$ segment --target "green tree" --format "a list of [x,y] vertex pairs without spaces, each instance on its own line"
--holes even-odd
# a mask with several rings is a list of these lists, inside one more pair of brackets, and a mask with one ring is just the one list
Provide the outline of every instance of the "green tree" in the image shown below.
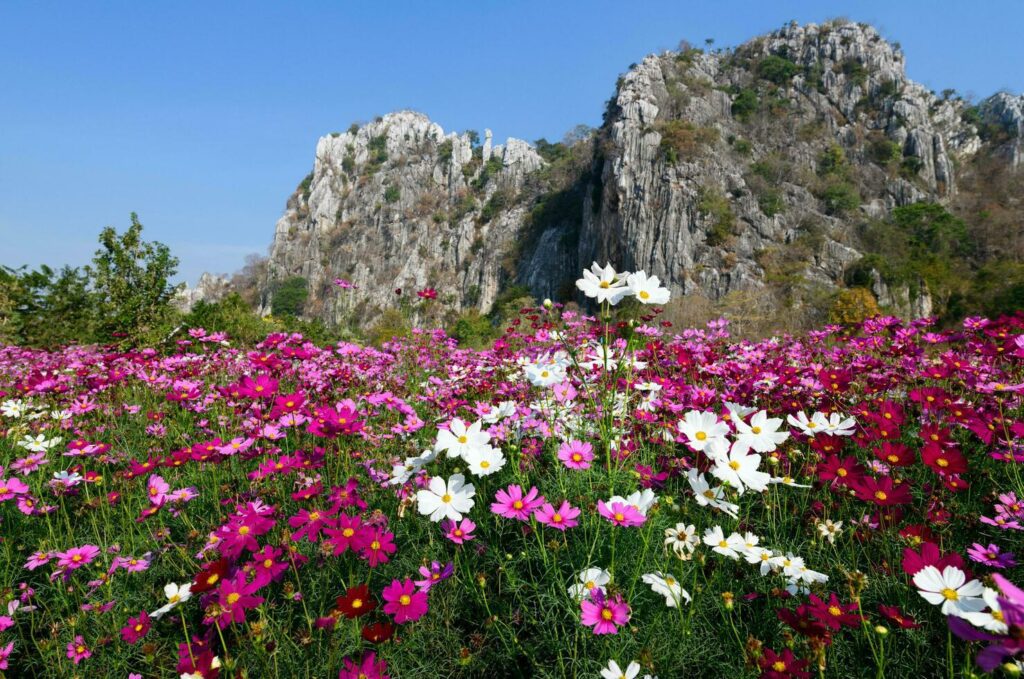
[[171,301],[178,287],[169,281],[177,272],[178,259],[172,255],[169,248],[160,242],[147,242],[142,239],[143,227],[136,214],[131,213],[131,226],[121,235],[110,226],[103,229],[99,237],[100,246],[86,272],[91,279],[95,296],[99,339],[118,338],[130,343],[135,342],[166,320],[173,312]]
[[308,294],[308,284],[306,278],[295,276],[286,279],[278,284],[272,295],[271,311],[274,316],[285,317],[298,317],[303,314]]

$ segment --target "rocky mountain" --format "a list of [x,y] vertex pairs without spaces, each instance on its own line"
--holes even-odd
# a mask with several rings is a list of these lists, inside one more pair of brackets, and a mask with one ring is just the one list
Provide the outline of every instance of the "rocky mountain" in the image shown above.
[[[570,299],[579,269],[595,260],[657,275],[672,288],[678,304],[715,313],[730,307],[757,307],[770,316],[784,309],[818,317],[849,286],[868,288],[877,303],[903,315],[926,316],[953,303],[954,293],[934,268],[919,264],[930,248],[939,253],[935,229],[959,228],[961,207],[995,201],[1011,212],[1017,209],[1013,195],[980,196],[992,182],[978,181],[979,160],[999,159],[999,172],[1012,174],[1020,166],[1024,131],[1024,97],[998,93],[975,107],[946,91],[941,97],[907,78],[903,52],[868,25],[840,22],[788,26],[733,49],[708,52],[691,47],[649,56],[620,77],[599,129],[565,143],[532,145],[515,138],[494,146],[490,135],[447,133],[424,115],[405,110],[318,140],[314,169],[293,193],[278,224],[260,290],[267,310],[281,281],[302,279],[308,291],[303,313],[333,323],[366,324],[395,304],[396,292],[435,287],[448,308],[489,310],[503,291],[520,284],[538,298]],[[885,223],[902,229],[908,255],[881,252]],[[915,205],[938,206],[931,211],[900,210]],[[353,287],[339,288],[334,279],[349,281]]]

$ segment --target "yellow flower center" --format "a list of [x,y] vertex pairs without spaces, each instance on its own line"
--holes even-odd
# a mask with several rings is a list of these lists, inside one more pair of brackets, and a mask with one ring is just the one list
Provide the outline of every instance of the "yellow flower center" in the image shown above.
[[879,500],[884,502],[887,498],[887,494],[883,491],[879,490],[874,493],[874,497]]
[[728,466],[732,469],[735,470],[739,470],[741,466],[738,461],[733,460],[735,461],[730,461]]
[[559,513],[555,513],[552,517],[552,521],[555,523],[560,523],[563,521],[563,517]]
[[753,426],[751,429],[752,433],[756,434],[754,435],[759,435],[762,431],[762,429],[758,426]]
[[250,531],[251,529],[247,526],[241,526],[238,531],[239,535],[247,535]]
[[375,551],[380,549],[381,545],[379,541],[375,540],[373,541],[372,541],[370,545],[371,549]]
[[606,281],[601,281],[599,285],[599,287],[603,289],[607,289],[610,288],[610,283]]
[[641,291],[639,292],[638,297],[645,300],[650,298],[650,294],[646,291]]
[[353,536],[355,532],[354,529],[350,528],[346,527],[348,528],[343,529],[342,534],[344,537],[349,538]]
[[516,509],[522,509],[523,507],[523,502],[519,500],[517,500],[513,502],[513,507]]
[[465,444],[469,441],[468,440],[467,436],[464,435],[460,436],[457,439],[460,444]]
[[319,520],[320,516],[318,512],[311,512],[309,515],[309,519],[310,521],[314,521]]
[[486,460],[482,460],[480,463],[480,467],[483,469],[487,469],[491,466],[490,462]]
[[698,431],[695,436],[697,440],[702,441],[706,440],[708,438],[706,433],[703,431]]
[[784,672],[787,667],[785,662],[781,660],[776,660],[772,665],[773,670],[777,672]]
[[582,461],[582,457],[583,456],[578,453],[573,453],[575,454],[572,454],[571,458],[574,462],[578,462]]
[[949,588],[944,588],[941,592],[944,598],[950,601],[956,601],[960,598],[956,590]]
[[624,519],[624,514],[620,512],[616,512],[614,515],[615,520],[619,521],[623,521]]
[[358,609],[362,607],[363,606],[363,602],[361,599],[357,598],[351,602],[351,607],[354,609]]
[[452,496],[451,495],[446,493],[447,494],[443,495],[441,499],[443,503],[447,503],[451,502],[452,498]]
[[831,615],[836,616],[840,616],[842,613],[841,609],[837,606],[829,606],[828,611]]
[[409,605],[411,602],[411,597],[408,595],[404,594],[400,596],[399,602],[403,605]]
[[274,563],[272,559],[265,559],[263,563],[264,568],[270,569],[273,565],[273,563]]
[[233,605],[233,604],[237,603],[240,598],[240,594],[236,592],[233,592],[228,595],[226,600],[229,605]]
[[612,620],[613,616],[613,612],[609,609],[606,608],[602,610],[601,615],[602,618],[607,621]]

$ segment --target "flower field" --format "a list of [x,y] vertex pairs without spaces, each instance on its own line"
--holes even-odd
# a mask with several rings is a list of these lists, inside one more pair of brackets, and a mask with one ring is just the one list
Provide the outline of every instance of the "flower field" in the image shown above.
[[[461,349],[441,331],[418,331],[374,349],[347,343],[319,347],[296,335],[272,335],[255,347],[236,347],[215,329],[194,329],[170,351],[74,347],[52,352],[0,346],[0,669],[9,676],[110,677],[662,677],[942,677],[1021,673],[1015,655],[1024,656],[1024,604],[1021,532],[1024,528],[1024,419],[1021,408],[1024,319],[970,319],[951,331],[891,318],[756,342],[732,340],[724,321],[696,330],[659,323],[656,306],[669,300],[657,279],[593,266],[577,284],[599,310],[591,317],[550,304],[525,310],[489,350]],[[646,314],[633,322],[617,321],[620,303],[628,297]]]

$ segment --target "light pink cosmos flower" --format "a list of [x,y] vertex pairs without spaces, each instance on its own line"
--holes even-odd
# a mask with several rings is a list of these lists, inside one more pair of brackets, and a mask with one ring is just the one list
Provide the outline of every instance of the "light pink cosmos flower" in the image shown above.
[[170,487],[161,476],[155,474],[150,476],[147,482],[147,493],[150,503],[156,506],[161,506],[166,501],[168,492]]
[[52,554],[48,552],[38,551],[31,555],[24,565],[25,569],[32,571],[46,564],[51,560]]
[[496,501],[491,506],[491,511],[505,518],[514,519],[521,521],[528,521],[533,511],[543,505],[545,498],[540,496],[537,488],[533,487],[524,495],[522,489],[519,485],[513,484],[506,489],[496,491]]
[[632,505],[618,502],[611,503],[610,507],[599,499],[598,504],[598,513],[612,523],[617,526],[629,527],[642,525],[646,521],[646,517]]
[[564,532],[567,528],[572,528],[578,525],[577,519],[581,513],[580,509],[572,507],[568,502],[563,500],[559,507],[556,510],[551,503],[546,503],[534,513],[534,518],[540,523]]

